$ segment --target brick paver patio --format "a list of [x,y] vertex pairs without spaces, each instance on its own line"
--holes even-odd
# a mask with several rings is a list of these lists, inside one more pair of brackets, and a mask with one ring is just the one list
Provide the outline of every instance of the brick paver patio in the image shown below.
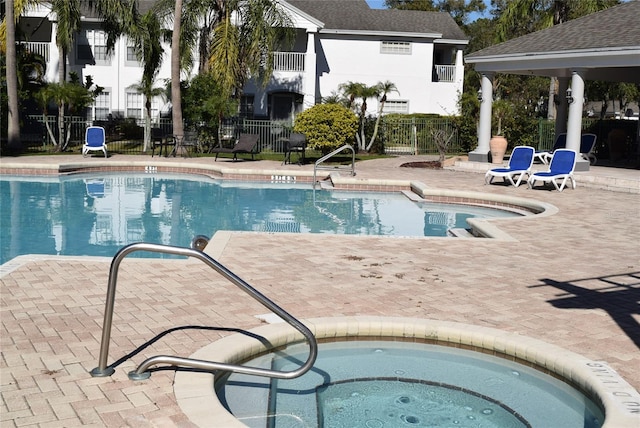
[[[496,328],[552,343],[595,360],[605,361],[636,389],[640,389],[640,196],[636,193],[615,192],[581,186],[561,192],[483,184],[483,176],[475,171],[401,168],[399,164],[416,158],[371,160],[357,164],[358,179],[378,178],[420,181],[431,187],[495,193],[536,199],[559,208],[558,214],[497,222],[500,228],[516,239],[510,242],[487,239],[426,239],[254,233],[236,233],[221,247],[219,261],[295,316],[303,318],[351,315],[383,315],[447,320]],[[22,257],[5,265],[1,280],[1,393],[0,422],[3,427],[43,426],[186,427],[194,426],[178,407],[173,392],[174,370],[156,370],[148,381],[133,382],[126,375],[149,356],[161,354],[186,356],[236,329],[248,329],[261,324],[255,316],[267,311],[201,263],[185,260],[125,259],[119,277],[109,361],[117,361],[115,375],[96,379],[88,374],[97,364],[110,259],[83,257]],[[222,162],[230,168],[308,170],[310,166],[281,166],[276,162]],[[40,163],[80,162],[76,155],[10,160]],[[151,162],[198,163],[214,162],[212,158],[176,159],[147,159]],[[627,170],[627,177],[640,181],[637,170]],[[116,156],[107,160],[122,160],[128,157]]]

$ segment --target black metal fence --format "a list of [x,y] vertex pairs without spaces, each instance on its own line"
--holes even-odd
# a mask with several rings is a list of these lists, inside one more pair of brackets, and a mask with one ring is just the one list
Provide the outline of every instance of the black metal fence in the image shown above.
[[[394,117],[381,121],[379,136],[386,154],[406,154],[410,155],[439,153],[437,138],[450,137],[446,153],[459,153],[463,152],[455,125],[449,118],[402,118]],[[85,129],[92,124],[105,127],[109,152],[125,154],[143,154],[143,119],[123,119],[115,121],[91,122],[82,117],[65,117],[67,140],[65,144],[68,150],[79,152],[84,140]],[[598,135],[595,153],[598,159],[611,159],[639,155],[640,122],[636,120],[608,120],[584,119],[582,125],[583,130]],[[242,133],[254,133],[260,135],[258,151],[265,153],[282,153],[293,126],[291,122],[281,121],[238,119],[223,121],[224,127],[231,127],[236,136]],[[28,117],[22,128],[21,135],[24,151],[35,153],[55,152],[59,147],[57,116],[32,115]],[[537,150],[549,150],[554,145],[554,121],[540,120],[538,124]],[[186,125],[187,129],[197,131],[200,138],[204,140],[207,146],[217,144],[220,137],[218,124]],[[153,122],[152,126],[165,136],[172,136],[172,126],[170,117]]]

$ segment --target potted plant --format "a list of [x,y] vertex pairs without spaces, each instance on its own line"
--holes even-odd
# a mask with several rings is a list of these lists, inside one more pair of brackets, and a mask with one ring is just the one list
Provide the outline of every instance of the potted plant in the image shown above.
[[493,135],[490,141],[490,148],[492,163],[497,164],[502,164],[508,145],[507,139],[502,134],[502,119],[507,115],[511,108],[510,104],[505,100],[500,100],[500,99],[493,102],[492,106],[492,110],[494,118],[497,122],[497,133]]

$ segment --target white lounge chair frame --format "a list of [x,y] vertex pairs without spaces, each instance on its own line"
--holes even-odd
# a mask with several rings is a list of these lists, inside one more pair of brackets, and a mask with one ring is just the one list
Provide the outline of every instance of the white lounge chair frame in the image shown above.
[[[574,190],[576,186],[576,183],[573,174],[575,168],[577,155],[574,151],[567,149],[556,149],[549,165],[549,170],[544,172],[536,172],[531,175],[528,180],[528,186],[531,190],[537,181],[541,181],[545,183],[551,182],[557,190],[561,192],[569,180]],[[560,159],[561,157],[568,156],[567,152],[573,154],[573,160],[572,165],[569,171],[565,170],[552,174],[549,174],[554,171],[554,159]],[[558,180],[562,180],[559,184]]]
[[[510,158],[508,168],[496,168],[488,170],[485,175],[485,184],[490,184],[495,177],[502,177],[505,182],[508,180],[513,186],[518,187],[521,183],[525,175],[527,175],[527,179],[531,174],[531,169],[534,161],[535,149],[529,146],[516,146],[513,150]],[[522,165],[515,165],[513,161],[514,159],[514,154],[519,154],[528,151],[530,152],[530,161],[525,169],[520,166]],[[514,182],[514,176],[518,176],[518,180]]]
[[[86,128],[85,133],[85,138],[84,143],[82,147],[82,154],[85,158],[90,151],[103,151],[105,158],[108,157],[106,145],[106,137],[104,128],[99,126],[91,126]],[[89,142],[89,133],[94,130],[101,131],[102,140],[102,144],[96,145],[94,141]]]

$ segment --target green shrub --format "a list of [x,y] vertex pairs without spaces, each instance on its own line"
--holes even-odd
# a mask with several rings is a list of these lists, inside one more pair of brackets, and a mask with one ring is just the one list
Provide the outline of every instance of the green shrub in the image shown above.
[[299,114],[296,118],[293,131],[305,134],[308,147],[322,152],[324,154],[328,153],[346,144],[353,144],[355,140],[355,135],[358,129],[358,118],[352,111],[347,108],[337,104],[320,104],[312,107]]

